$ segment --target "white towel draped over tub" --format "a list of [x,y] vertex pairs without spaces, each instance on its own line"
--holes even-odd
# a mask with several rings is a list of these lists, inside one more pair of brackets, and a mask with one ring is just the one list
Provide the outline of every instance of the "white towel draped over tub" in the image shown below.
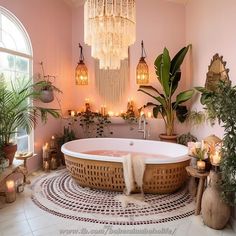
[[[142,156],[136,155],[138,156],[132,156],[131,154],[127,154],[129,155],[123,156],[123,172],[126,189],[125,190],[125,195],[120,195],[116,196],[116,199],[121,202],[122,206],[122,207],[126,208],[129,203],[132,203],[139,206],[145,206],[149,205],[142,200],[144,200],[143,193],[143,178],[145,170],[145,164],[144,159]],[[140,186],[141,194],[134,194],[130,195],[133,190],[135,190],[135,183],[139,188]]]

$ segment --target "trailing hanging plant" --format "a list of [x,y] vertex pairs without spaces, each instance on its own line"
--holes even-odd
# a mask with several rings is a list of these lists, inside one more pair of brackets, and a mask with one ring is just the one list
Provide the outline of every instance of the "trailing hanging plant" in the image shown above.
[[215,91],[210,91],[202,87],[198,87],[197,90],[201,92],[201,102],[204,106],[204,107],[208,112],[208,114],[212,120],[217,119],[219,123],[223,124],[224,130],[225,131],[223,140],[222,155],[222,160],[220,164],[220,167],[222,175],[222,191],[223,197],[226,201],[232,205],[236,205],[236,142],[236,86],[232,86],[231,81],[220,81],[218,85],[218,89]]
[[52,78],[54,81],[56,77],[51,75],[46,75],[45,72],[43,64],[43,62],[40,63],[42,70],[42,75],[40,74],[38,74],[37,81],[39,81],[34,84],[35,89],[40,93],[40,95],[39,97],[42,102],[47,103],[52,102],[54,99],[54,91],[58,93],[62,93],[62,91],[55,86],[53,85]]
[[160,113],[166,125],[166,135],[170,136],[173,135],[174,129],[174,120],[176,115],[178,119],[182,122],[186,119],[187,115],[187,108],[182,106],[182,104],[192,98],[194,91],[193,89],[188,90],[181,92],[173,98],[175,92],[178,87],[181,77],[181,73],[180,66],[181,66],[190,46],[189,44],[188,46],[183,48],[176,54],[172,60],[166,47],[161,55],[157,57],[154,64],[155,66],[157,78],[161,86],[163,91],[159,91],[159,90],[151,86],[140,86],[138,91],[140,91],[146,94],[158,102],[156,103],[150,102],[145,105],[145,107],[149,106],[153,106],[153,115],[156,119]]
[[206,112],[202,111],[189,111],[187,118],[187,121],[193,126],[198,126],[204,123],[208,119],[207,116]]
[[108,124],[112,123],[111,122],[108,115],[103,116],[102,114],[94,112],[88,111],[87,112],[83,112],[78,114],[80,125],[83,129],[87,137],[90,137],[94,135],[95,132],[95,137],[103,137],[106,135],[105,132],[107,129],[110,134],[114,134],[109,130]]

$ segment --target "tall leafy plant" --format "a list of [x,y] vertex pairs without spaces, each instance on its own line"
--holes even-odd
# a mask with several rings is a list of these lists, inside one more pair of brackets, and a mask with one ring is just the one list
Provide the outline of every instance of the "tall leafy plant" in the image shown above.
[[[32,84],[31,80],[25,79],[16,79],[12,82],[7,84],[2,75],[0,77],[0,141],[5,145],[9,145],[11,137],[16,134],[18,128],[23,128],[29,133],[34,127],[37,122],[37,118],[41,117],[42,122],[46,122],[48,115],[50,115],[56,118],[60,118],[60,112],[56,109],[46,108],[38,106],[29,101],[38,101],[40,96],[40,92],[35,89],[36,84]],[[37,85],[41,82],[37,82]]]
[[169,52],[167,48],[164,48],[163,53],[159,55],[154,62],[157,78],[162,88],[162,92],[152,86],[140,86],[139,90],[154,99],[158,103],[148,102],[145,106],[153,106],[153,114],[156,119],[159,113],[160,113],[165,123],[166,129],[166,134],[170,136],[173,135],[174,129],[174,124],[175,114],[182,123],[187,116],[187,110],[186,106],[180,105],[192,98],[194,91],[193,89],[187,90],[180,93],[173,98],[176,90],[178,87],[181,77],[181,72],[180,68],[189,49],[191,45],[186,46],[188,47],[183,47],[174,57],[172,60],[170,57]]
[[221,173],[222,179],[222,183],[221,187],[223,196],[226,201],[227,202],[233,205],[236,205],[236,104],[236,86],[232,86],[231,81],[220,81],[217,87],[217,91],[211,91],[201,87],[195,88],[201,92],[201,102],[204,106],[208,113],[208,117],[212,120],[218,119],[218,121],[224,128],[224,134],[222,152],[222,160],[220,164]]

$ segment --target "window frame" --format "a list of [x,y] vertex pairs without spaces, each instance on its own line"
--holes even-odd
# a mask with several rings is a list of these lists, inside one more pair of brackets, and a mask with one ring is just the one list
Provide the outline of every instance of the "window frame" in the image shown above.
[[[6,17],[16,25],[16,26],[21,32],[24,37],[26,44],[28,48],[29,54],[21,52],[6,48],[0,46],[0,52],[7,53],[14,56],[18,56],[28,60],[29,64],[29,78],[32,78],[33,78],[33,50],[32,47],[31,40],[25,28],[19,19],[11,12],[5,8],[1,6],[0,7],[0,38],[1,36],[2,29],[1,26],[1,16],[3,15]],[[28,151],[33,152],[34,152],[34,130],[32,130],[30,134],[26,135],[28,136]],[[22,138],[25,136],[25,135],[21,136],[19,137]],[[30,103],[33,103],[33,101],[30,101]],[[32,79],[32,83],[33,81],[33,79]]]

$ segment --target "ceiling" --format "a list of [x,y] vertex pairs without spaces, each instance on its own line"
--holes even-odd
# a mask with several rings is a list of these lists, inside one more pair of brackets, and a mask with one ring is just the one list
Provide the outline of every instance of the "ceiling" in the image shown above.
[[[84,0],[64,0],[66,3],[72,6],[76,6],[77,7],[83,5],[83,3],[86,1]],[[165,1],[173,2],[181,4],[185,4],[184,5],[189,1],[187,0],[167,0]]]

